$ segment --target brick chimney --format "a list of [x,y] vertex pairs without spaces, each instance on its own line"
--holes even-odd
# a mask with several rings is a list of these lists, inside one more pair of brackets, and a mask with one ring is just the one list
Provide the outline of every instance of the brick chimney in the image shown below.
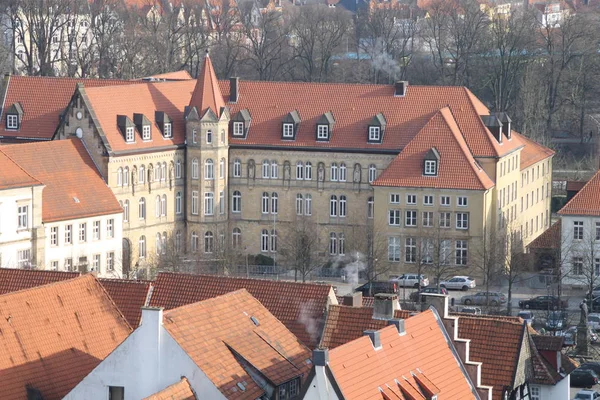
[[345,295],[342,299],[342,305],[354,307],[362,307],[362,292],[356,292],[349,294]]
[[395,89],[394,96],[397,97],[404,97],[406,94],[408,86],[408,81],[397,81],[395,84]]
[[374,300],[373,319],[379,319],[390,320],[394,318],[394,314],[395,310],[401,309],[399,303],[397,294],[386,294],[382,293],[375,295]]

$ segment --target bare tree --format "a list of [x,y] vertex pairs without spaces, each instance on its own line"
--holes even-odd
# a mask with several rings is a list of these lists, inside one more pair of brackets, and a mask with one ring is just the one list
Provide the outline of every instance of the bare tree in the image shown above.
[[501,229],[500,231],[494,232],[485,227],[481,238],[475,243],[471,242],[471,246],[473,250],[470,264],[483,276],[483,285],[488,293],[491,285],[501,274],[505,269],[505,259],[504,255],[506,250],[507,243],[506,238],[506,228]]
[[323,233],[321,227],[315,222],[309,218],[298,217],[295,221],[284,228],[279,241],[278,252],[281,256],[283,263],[293,270],[295,279],[305,281],[313,270],[325,263],[327,251],[327,242],[321,239]]

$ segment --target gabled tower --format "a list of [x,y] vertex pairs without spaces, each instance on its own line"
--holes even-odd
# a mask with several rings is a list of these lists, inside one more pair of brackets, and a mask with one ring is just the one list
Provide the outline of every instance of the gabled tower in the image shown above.
[[227,230],[228,210],[227,198],[228,156],[228,142],[229,116],[208,52],[205,59],[189,104],[184,113],[186,128],[186,200],[187,246],[188,251],[196,251],[201,258],[214,260],[222,257],[218,253],[223,251],[221,238],[229,237]]

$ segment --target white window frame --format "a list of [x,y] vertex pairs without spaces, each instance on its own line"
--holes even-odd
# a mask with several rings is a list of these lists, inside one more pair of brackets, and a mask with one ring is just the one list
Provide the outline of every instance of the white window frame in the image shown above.
[[347,168],[345,163],[341,163],[339,167],[339,181],[342,182],[346,182],[347,176]]
[[319,124],[321,125],[317,125],[317,139],[321,140],[325,140],[329,139],[329,126],[327,125]]
[[207,159],[206,161],[205,159],[204,170],[204,179],[209,180],[213,180],[214,178],[214,161],[211,159]]
[[241,192],[239,191],[234,191],[232,195],[232,213],[241,213],[241,212],[242,202],[241,204],[242,199]]
[[334,182],[337,181],[338,181],[338,168],[337,163],[332,163],[330,167],[330,181]]
[[192,179],[199,179],[199,160],[196,158],[195,157],[192,161]]
[[416,194],[407,194],[406,197],[406,204],[409,205],[416,205],[417,203],[417,198]]
[[370,164],[368,170],[368,175],[369,183],[373,183],[377,178],[377,169],[375,165],[374,164]]
[[457,206],[460,207],[467,207],[468,205],[468,198],[465,196],[458,196],[457,199]]
[[451,226],[451,213],[449,212],[440,212],[439,219],[439,224],[440,228],[450,228]]
[[390,193],[390,198],[389,200],[390,204],[400,204],[400,194],[396,193],[392,193],[391,195]]
[[87,224],[85,223],[80,223],[79,226],[78,232],[78,236],[79,242],[86,242],[87,238]]
[[432,195],[424,195],[423,198],[423,205],[426,206],[433,206],[434,204],[434,196]]
[[292,138],[294,137],[294,133],[293,124],[291,123],[284,123],[283,126],[283,131],[282,133],[284,138]]
[[179,191],[176,193],[175,204],[175,211],[178,215],[182,213],[182,193],[183,192]]
[[198,215],[199,213],[199,192],[197,191],[192,191],[192,209],[191,211],[192,215]]
[[466,240],[457,240],[455,243],[455,264],[457,265],[461,265],[463,266],[468,264],[468,244]]
[[425,160],[424,169],[424,175],[429,176],[436,176],[437,174],[437,161],[435,160]]
[[109,219],[108,218],[106,227],[107,231],[107,238],[114,238],[114,219]]
[[233,122],[233,136],[244,136],[244,123],[242,122]]
[[417,258],[417,241],[414,237],[409,237],[405,239],[405,263],[415,263]]
[[55,226],[50,228],[50,245],[54,247],[58,245],[58,226]]
[[310,194],[306,194],[305,198],[304,215],[309,216],[313,215],[312,214],[312,195]]
[[463,230],[465,230],[469,228],[469,213],[456,213],[456,229]]
[[225,195],[224,191],[220,191],[219,194],[219,214],[221,214],[221,215],[225,213]]
[[451,200],[450,196],[440,196],[440,205],[443,206],[450,206],[451,204]]
[[408,227],[416,227],[417,225],[417,211],[415,210],[406,210],[405,213],[405,226]]
[[219,177],[220,179],[224,179],[225,175],[225,167],[226,163],[224,158],[221,158],[219,164]]
[[397,209],[391,209],[389,210],[388,211],[388,224],[391,226],[401,226],[401,210]]
[[372,196],[367,199],[367,218],[369,219],[373,219],[374,217],[374,196],[373,198]]
[[341,195],[339,200],[338,209],[339,213],[339,217],[346,217],[347,211],[347,198],[345,195]]
[[206,143],[208,144],[212,144],[213,142],[213,136],[212,129],[211,131],[210,129],[206,131]]
[[434,215],[432,211],[426,211],[422,212],[422,226],[425,227],[433,227],[433,219],[434,219],[433,215]]
[[304,164],[302,161],[298,161],[296,165],[296,180],[303,180],[304,178]]
[[271,179],[278,179],[278,165],[277,161],[271,161]]
[[388,237],[388,261],[391,262],[400,262],[401,258],[400,238],[398,237]]
[[233,177],[241,177],[241,161],[240,159],[236,159],[234,160],[233,173]]
[[18,229],[28,229],[28,225],[29,217],[28,215],[29,205],[21,205],[17,207],[18,213],[18,226],[17,224]]
[[93,221],[92,240],[100,240],[100,231],[101,225],[100,220],[95,220],[97,221]]
[[164,123],[164,137],[167,138],[171,138],[172,136],[172,124],[170,123]]
[[135,132],[133,127],[126,127],[126,142],[129,143],[133,143],[135,140]]
[[204,215],[209,216],[215,215],[214,214],[214,193],[212,192],[205,192],[204,195]]
[[144,141],[148,141],[151,140],[151,126],[149,125],[143,125],[142,130],[142,136]]
[[114,269],[114,252],[107,252],[106,255],[106,270],[109,271],[113,271]]
[[65,226],[65,231],[64,240],[64,244],[72,244],[72,225],[70,224],[66,225]]
[[582,240],[584,236],[584,222],[582,221],[573,221],[573,240]]
[[262,178],[265,179],[270,179],[270,163],[268,160],[264,160],[262,164]]
[[369,126],[369,141],[380,141],[381,139],[381,128],[377,126]]
[[264,214],[269,214],[269,205],[270,201],[269,194],[268,192],[264,192],[262,193],[261,202],[261,212],[264,216]]
[[19,125],[18,120],[19,119],[17,114],[7,114],[6,121],[6,128],[11,130],[15,130],[18,129]]

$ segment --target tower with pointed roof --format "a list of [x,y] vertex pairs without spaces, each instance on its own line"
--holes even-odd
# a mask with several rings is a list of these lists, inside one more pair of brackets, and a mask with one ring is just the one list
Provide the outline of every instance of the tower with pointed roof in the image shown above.
[[228,216],[227,197],[227,186],[229,113],[224,101],[212,63],[207,52],[188,106],[184,114],[186,129],[186,167],[187,171],[186,188],[187,197],[186,218],[190,241],[189,248],[194,251],[212,254],[223,252],[221,248],[226,241],[220,240],[225,234]]

